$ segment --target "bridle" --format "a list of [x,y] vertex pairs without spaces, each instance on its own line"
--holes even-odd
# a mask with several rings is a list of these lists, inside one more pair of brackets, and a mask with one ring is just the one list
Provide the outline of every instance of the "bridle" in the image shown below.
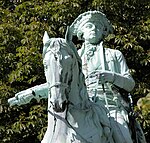
[[[64,92],[65,91],[70,88],[69,87],[66,83],[58,82],[56,82],[53,84],[48,88],[49,92],[51,92],[51,89],[54,88],[64,88]],[[68,101],[68,97],[66,93],[64,93],[67,100],[66,99],[65,105],[69,103]],[[54,102],[50,101],[51,104],[54,110],[55,105],[54,107]],[[58,99],[59,98],[56,94],[56,99]],[[63,106],[62,109],[63,111]]]

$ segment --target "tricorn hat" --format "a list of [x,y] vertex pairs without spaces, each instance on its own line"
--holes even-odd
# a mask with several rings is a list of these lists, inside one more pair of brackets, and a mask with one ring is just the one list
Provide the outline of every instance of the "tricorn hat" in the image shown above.
[[77,35],[78,32],[83,25],[87,22],[93,20],[91,21],[96,21],[100,23],[98,24],[103,24],[104,26],[104,33],[102,33],[106,36],[110,33],[114,32],[113,31],[113,30],[112,26],[110,22],[106,17],[106,15],[99,11],[95,11],[97,10],[93,11],[88,11],[79,15],[74,21],[71,25],[70,28],[72,32],[73,35]]

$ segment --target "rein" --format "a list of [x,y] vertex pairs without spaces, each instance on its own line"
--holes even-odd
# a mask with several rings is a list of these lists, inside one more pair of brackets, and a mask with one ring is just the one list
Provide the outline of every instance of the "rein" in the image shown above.
[[[92,143],[88,141],[83,137],[82,136],[82,135],[76,131],[76,130],[69,122],[66,117],[66,115],[65,116],[65,118],[64,118],[59,115],[53,110],[53,111],[52,113],[49,109],[48,112],[49,113],[54,117],[54,125],[53,129],[54,127],[53,131],[53,135],[54,135],[57,122],[57,119],[61,120],[63,122],[70,128],[76,132],[82,140],[86,143]],[[66,83],[56,82],[56,83],[51,85],[49,88],[50,89],[54,87],[58,88],[61,87],[68,88],[69,87]],[[67,115],[68,107],[69,104],[75,106],[77,108],[72,102],[68,101],[67,104],[66,110],[63,112],[66,112],[65,115],[66,113]],[[53,107],[53,104],[52,105]]]
[[[69,122],[66,117],[64,118],[54,112],[52,112],[49,110],[47,111],[54,117],[54,121],[55,123],[54,123],[53,136],[55,132],[56,123],[57,123],[57,119],[61,120],[63,122],[70,128],[76,132],[85,143],[92,143],[88,141],[83,137],[82,136],[82,135],[76,131],[76,130]],[[67,115],[68,108],[68,106],[66,110],[67,111],[63,111],[66,112]]]

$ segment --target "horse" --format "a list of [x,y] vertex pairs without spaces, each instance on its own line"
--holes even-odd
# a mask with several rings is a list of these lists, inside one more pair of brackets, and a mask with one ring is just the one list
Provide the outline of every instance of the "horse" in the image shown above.
[[110,122],[107,115],[108,112],[103,103],[99,102],[95,103],[90,100],[88,96],[87,88],[85,84],[85,78],[82,72],[81,60],[74,45],[68,42],[62,38],[51,38],[47,37],[45,41],[43,40],[44,44],[43,51],[43,60],[44,70],[48,87],[48,125],[47,130],[41,143],[105,143],[109,142],[110,143],[114,143],[113,141],[111,142],[111,131]]

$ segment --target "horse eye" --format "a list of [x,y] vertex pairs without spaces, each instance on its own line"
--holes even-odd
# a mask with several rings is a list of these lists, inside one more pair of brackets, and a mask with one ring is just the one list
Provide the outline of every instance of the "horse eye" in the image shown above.
[[59,88],[59,85],[55,85],[56,88]]
[[47,65],[46,65],[44,65],[44,69],[46,69],[47,71],[48,67]]
[[58,58],[55,54],[54,56],[56,61],[58,60]]

